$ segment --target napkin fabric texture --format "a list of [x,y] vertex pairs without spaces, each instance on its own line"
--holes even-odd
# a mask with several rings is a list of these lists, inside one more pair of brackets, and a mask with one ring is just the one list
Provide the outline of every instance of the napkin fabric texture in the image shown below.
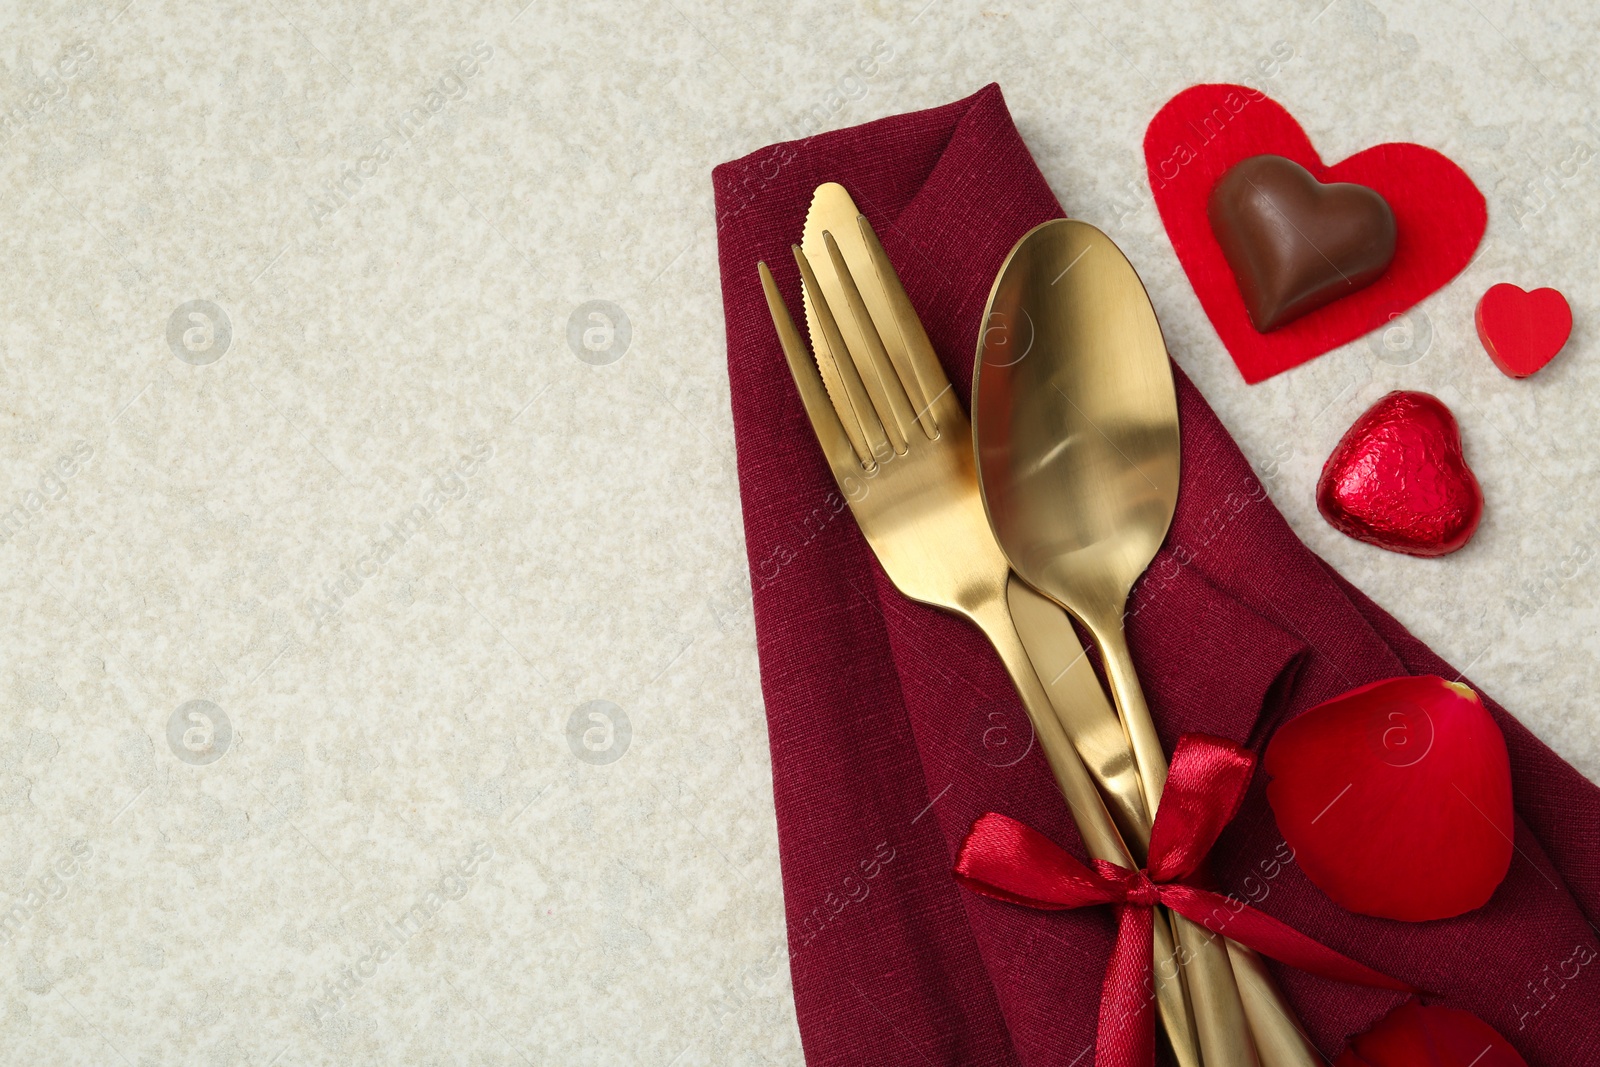
[[[994,84],[963,101],[763,149],[713,172],[738,463],[771,752],[793,985],[808,1064],[1091,1065],[1099,995],[1115,925],[1109,908],[1047,913],[987,899],[957,887],[949,872],[964,836],[978,815],[993,810],[1022,820],[1083,857],[1082,844],[1000,663],[980,633],[962,620],[904,598],[884,576],[832,481],[791,380],[758,282],[757,260],[768,262],[798,322],[800,283],[792,255],[815,186],[840,181],[874,225],[964,403],[968,403],[977,333],[994,274],[1019,236],[1063,211],[1018,133]],[[1170,536],[1130,604],[1129,639],[1164,744],[1197,730],[1262,748],[1280,723],[1349,688],[1398,674],[1458,674],[1297,540],[1212,410],[1179,370],[1183,484]],[[1600,1044],[1600,791],[1486,697],[1509,742],[1517,810],[1516,853],[1508,876],[1485,908],[1455,919],[1413,924],[1356,916],[1331,903],[1291,861],[1266,802],[1262,772],[1211,858],[1220,885],[1340,952],[1431,992],[1427,1001],[1470,1011],[1498,1029],[1534,1067],[1592,1063]],[[1316,1045],[1330,1058],[1404,999],[1393,993],[1329,982],[1274,965],[1274,971]]]

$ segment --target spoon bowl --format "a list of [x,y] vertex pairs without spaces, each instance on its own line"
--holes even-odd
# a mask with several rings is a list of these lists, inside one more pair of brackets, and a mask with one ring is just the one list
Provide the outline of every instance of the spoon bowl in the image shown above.
[[1058,220],[1038,226],[1020,241],[1002,268],[992,290],[975,372],[973,403],[978,469],[990,520],[1017,573],[1078,616],[1092,632],[1120,628],[1128,593],[1162,544],[1173,517],[1179,481],[1179,430],[1175,387],[1160,327],[1138,276],[1117,247],[1094,226],[1073,220]]
[[1146,812],[1155,813],[1166,779],[1166,763],[1122,634],[1128,593],[1160,548],[1173,518],[1179,483],[1180,441],[1175,386],[1160,326],[1138,275],[1114,243],[1092,224],[1058,219],[1034,228],[1015,245],[993,284],[976,360],[972,405],[978,474],[990,523],[1016,574],[1079,618],[1100,648],[1119,713],[1139,769]]

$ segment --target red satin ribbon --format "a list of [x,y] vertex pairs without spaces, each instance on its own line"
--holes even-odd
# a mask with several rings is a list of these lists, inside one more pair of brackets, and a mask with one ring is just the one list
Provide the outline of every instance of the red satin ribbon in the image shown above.
[[1171,761],[1169,778],[1153,826],[1147,867],[1136,871],[1096,859],[1091,870],[1039,832],[1007,816],[989,812],[978,819],[964,842],[954,872],[957,879],[972,890],[994,898],[1039,909],[1064,910],[1107,903],[1118,907],[1118,934],[1103,984],[1096,1045],[1096,1067],[1149,1067],[1155,1061],[1152,968],[1154,906],[1159,903],[1206,928],[1282,962],[1321,977],[1406,992],[1417,990],[1345,956],[1240,901],[1199,887],[1192,880],[1221,831],[1236,813],[1252,777],[1254,753],[1228,740],[1193,733],[1180,738]]

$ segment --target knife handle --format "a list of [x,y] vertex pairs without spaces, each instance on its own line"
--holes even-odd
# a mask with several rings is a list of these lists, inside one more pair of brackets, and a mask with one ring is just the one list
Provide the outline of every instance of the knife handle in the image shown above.
[[1323,1057],[1302,1029],[1260,956],[1252,950],[1229,940],[1226,944],[1243,1005],[1263,1067],[1321,1067]]
[[1124,726],[1105,696],[1093,667],[1065,611],[1053,601],[1034,590],[1014,574],[1009,577],[1007,596],[1014,625],[1062,726],[1104,796],[1108,808],[1137,863],[1144,864],[1151,827],[1138,770]]

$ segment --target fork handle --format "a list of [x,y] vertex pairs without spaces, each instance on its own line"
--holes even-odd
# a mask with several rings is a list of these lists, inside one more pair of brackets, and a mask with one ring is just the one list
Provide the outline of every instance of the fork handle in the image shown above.
[[[1090,855],[1124,866],[1135,865],[1099,793],[1062,726],[1018,634],[1004,595],[969,611],[967,616],[985,633],[1001,659],[1023,703],[1041,747]],[[1154,977],[1158,1011],[1180,1067],[1202,1067],[1199,1043],[1186,992],[1183,967],[1172,967],[1172,960],[1184,961],[1190,954],[1178,949],[1166,909],[1158,909],[1158,921],[1154,923]],[[1241,1059],[1224,1067],[1240,1067],[1250,1061]]]

